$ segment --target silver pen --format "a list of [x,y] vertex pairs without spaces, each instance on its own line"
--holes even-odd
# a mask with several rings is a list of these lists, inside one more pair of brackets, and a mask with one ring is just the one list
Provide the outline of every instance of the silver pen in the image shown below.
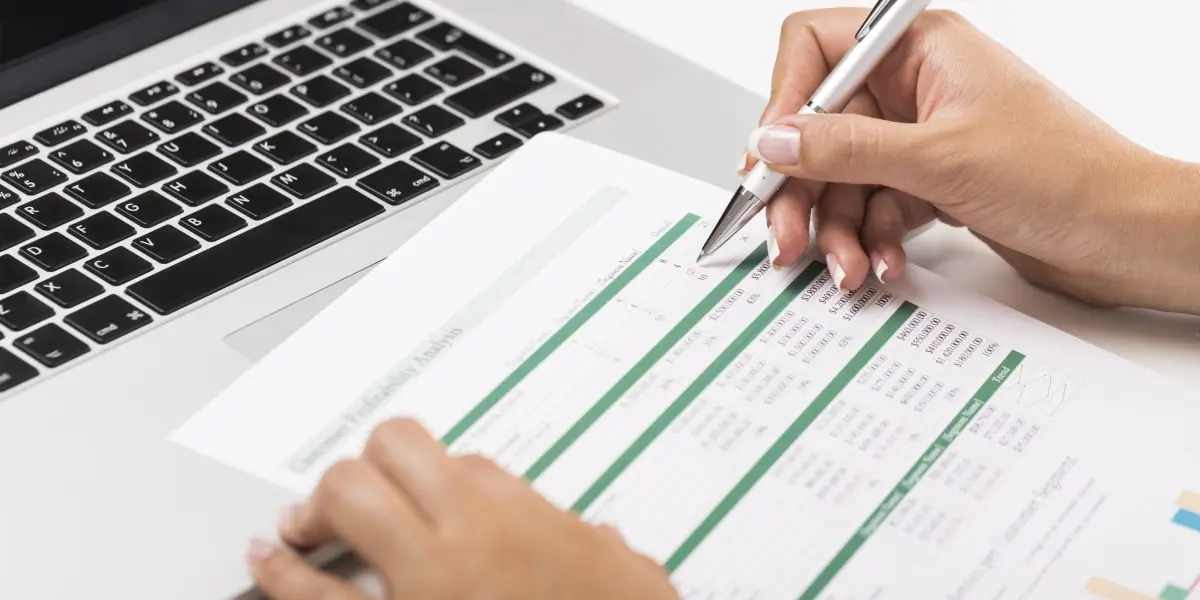
[[[842,111],[870,74],[895,45],[932,0],[878,0],[855,35],[856,43],[845,55],[810,98],[798,114],[836,113]],[[698,263],[715,252],[737,233],[762,210],[787,179],[760,160],[745,177],[708,237],[697,259]]]

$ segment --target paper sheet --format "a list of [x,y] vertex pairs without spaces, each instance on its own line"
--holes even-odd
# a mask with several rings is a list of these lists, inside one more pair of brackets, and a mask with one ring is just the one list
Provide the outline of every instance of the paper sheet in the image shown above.
[[372,425],[395,415],[415,416],[455,452],[484,452],[564,508],[618,527],[633,546],[664,564],[685,597],[723,599],[1012,598],[1184,598],[1200,573],[1200,440],[1194,434],[1200,403],[1152,373],[914,268],[902,282],[839,294],[822,264],[807,257],[791,269],[775,271],[767,264],[761,219],[701,268],[693,260],[728,192],[568,137],[541,134],[174,434],[173,440],[213,458],[304,493],[333,461],[359,452]]

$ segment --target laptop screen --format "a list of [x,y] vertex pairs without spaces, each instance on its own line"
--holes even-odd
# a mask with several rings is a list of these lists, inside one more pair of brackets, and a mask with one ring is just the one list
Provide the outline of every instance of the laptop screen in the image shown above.
[[43,91],[259,0],[0,0],[0,109]]
[[0,14],[0,67],[4,66],[104,25],[162,0],[38,0],[30,2],[22,1],[9,3]]

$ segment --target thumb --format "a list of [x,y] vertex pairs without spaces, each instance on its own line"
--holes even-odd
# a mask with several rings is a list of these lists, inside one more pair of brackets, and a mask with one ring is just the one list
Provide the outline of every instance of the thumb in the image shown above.
[[939,200],[934,186],[944,186],[946,174],[954,172],[948,165],[948,154],[940,151],[946,144],[937,143],[937,136],[930,134],[931,125],[899,123],[855,114],[788,115],[754,131],[748,145],[749,151],[773,170],[795,178],[830,183],[877,185],[893,188],[935,203]]

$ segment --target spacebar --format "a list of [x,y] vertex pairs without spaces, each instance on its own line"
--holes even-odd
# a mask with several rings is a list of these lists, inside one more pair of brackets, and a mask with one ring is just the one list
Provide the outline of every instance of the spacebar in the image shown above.
[[240,281],[353,227],[383,212],[383,207],[352,188],[339,188],[324,196],[306,203],[238,236],[225,241],[130,286],[126,292],[160,314],[172,313]]

